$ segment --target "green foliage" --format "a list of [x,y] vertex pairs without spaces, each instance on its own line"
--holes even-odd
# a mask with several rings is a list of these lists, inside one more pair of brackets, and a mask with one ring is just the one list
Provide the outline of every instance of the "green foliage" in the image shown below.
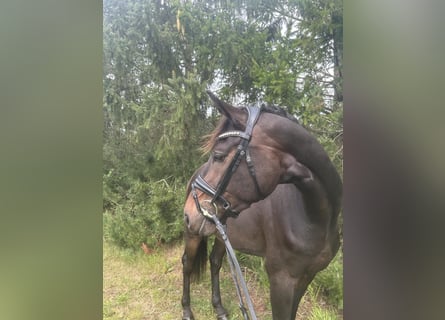
[[128,198],[120,203],[115,203],[113,209],[104,213],[104,235],[106,239],[122,247],[126,248],[137,249],[144,243],[153,246],[161,242],[169,242],[181,237],[183,228],[182,221],[182,198],[184,190],[173,185],[168,184],[166,180],[161,180],[154,183],[137,183],[128,190]]

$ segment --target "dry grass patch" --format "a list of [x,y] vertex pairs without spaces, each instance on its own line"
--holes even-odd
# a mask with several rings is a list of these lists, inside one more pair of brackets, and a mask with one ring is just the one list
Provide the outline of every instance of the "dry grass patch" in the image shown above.
[[[181,300],[182,292],[182,269],[181,258],[183,251],[183,246],[181,242],[173,245],[159,247],[147,256],[142,249],[138,252],[127,251],[105,242],[103,253],[103,320],[176,320],[181,318],[182,314]],[[258,319],[265,320],[271,320],[272,316],[270,307],[268,287],[261,283],[256,272],[243,268],[246,281],[254,304]],[[216,319],[210,300],[211,296],[210,276],[208,271],[201,282],[192,284],[191,292],[192,306],[196,319]],[[222,301],[229,312],[232,320],[243,319],[238,307],[238,300],[227,263],[225,263],[221,271],[221,283]],[[309,318],[314,307],[314,300],[306,295],[300,306],[298,319],[315,319]]]

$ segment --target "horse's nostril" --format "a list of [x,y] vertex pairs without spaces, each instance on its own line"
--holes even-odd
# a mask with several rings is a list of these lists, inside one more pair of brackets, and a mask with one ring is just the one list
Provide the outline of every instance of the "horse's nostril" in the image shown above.
[[184,216],[184,220],[186,225],[189,226],[190,224],[189,216],[185,213]]

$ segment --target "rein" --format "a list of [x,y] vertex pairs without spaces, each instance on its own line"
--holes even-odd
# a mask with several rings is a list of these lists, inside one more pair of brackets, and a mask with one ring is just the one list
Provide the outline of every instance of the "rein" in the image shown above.
[[[225,231],[226,226],[221,224],[221,223],[215,214],[210,214],[207,210],[203,210],[202,214],[213,221],[223,240],[225,244],[227,254],[232,277],[234,282],[239,300],[239,307],[242,313],[245,320],[257,320],[252,301],[250,296],[240,267],[233,249]],[[251,318],[250,319],[244,304],[243,299],[240,287],[240,283],[243,291]],[[215,210],[217,210],[217,206],[215,205]]]

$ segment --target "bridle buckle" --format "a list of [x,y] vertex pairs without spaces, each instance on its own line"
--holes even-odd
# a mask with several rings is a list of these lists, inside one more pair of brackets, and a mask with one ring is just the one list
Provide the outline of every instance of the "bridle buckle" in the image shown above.
[[214,202],[210,200],[205,200],[202,202],[207,202],[211,204],[215,209],[215,214],[212,214],[211,213],[201,206],[201,211],[202,215],[206,217],[206,218],[213,219],[213,217],[214,215],[217,216],[218,212],[218,207],[215,202]]

